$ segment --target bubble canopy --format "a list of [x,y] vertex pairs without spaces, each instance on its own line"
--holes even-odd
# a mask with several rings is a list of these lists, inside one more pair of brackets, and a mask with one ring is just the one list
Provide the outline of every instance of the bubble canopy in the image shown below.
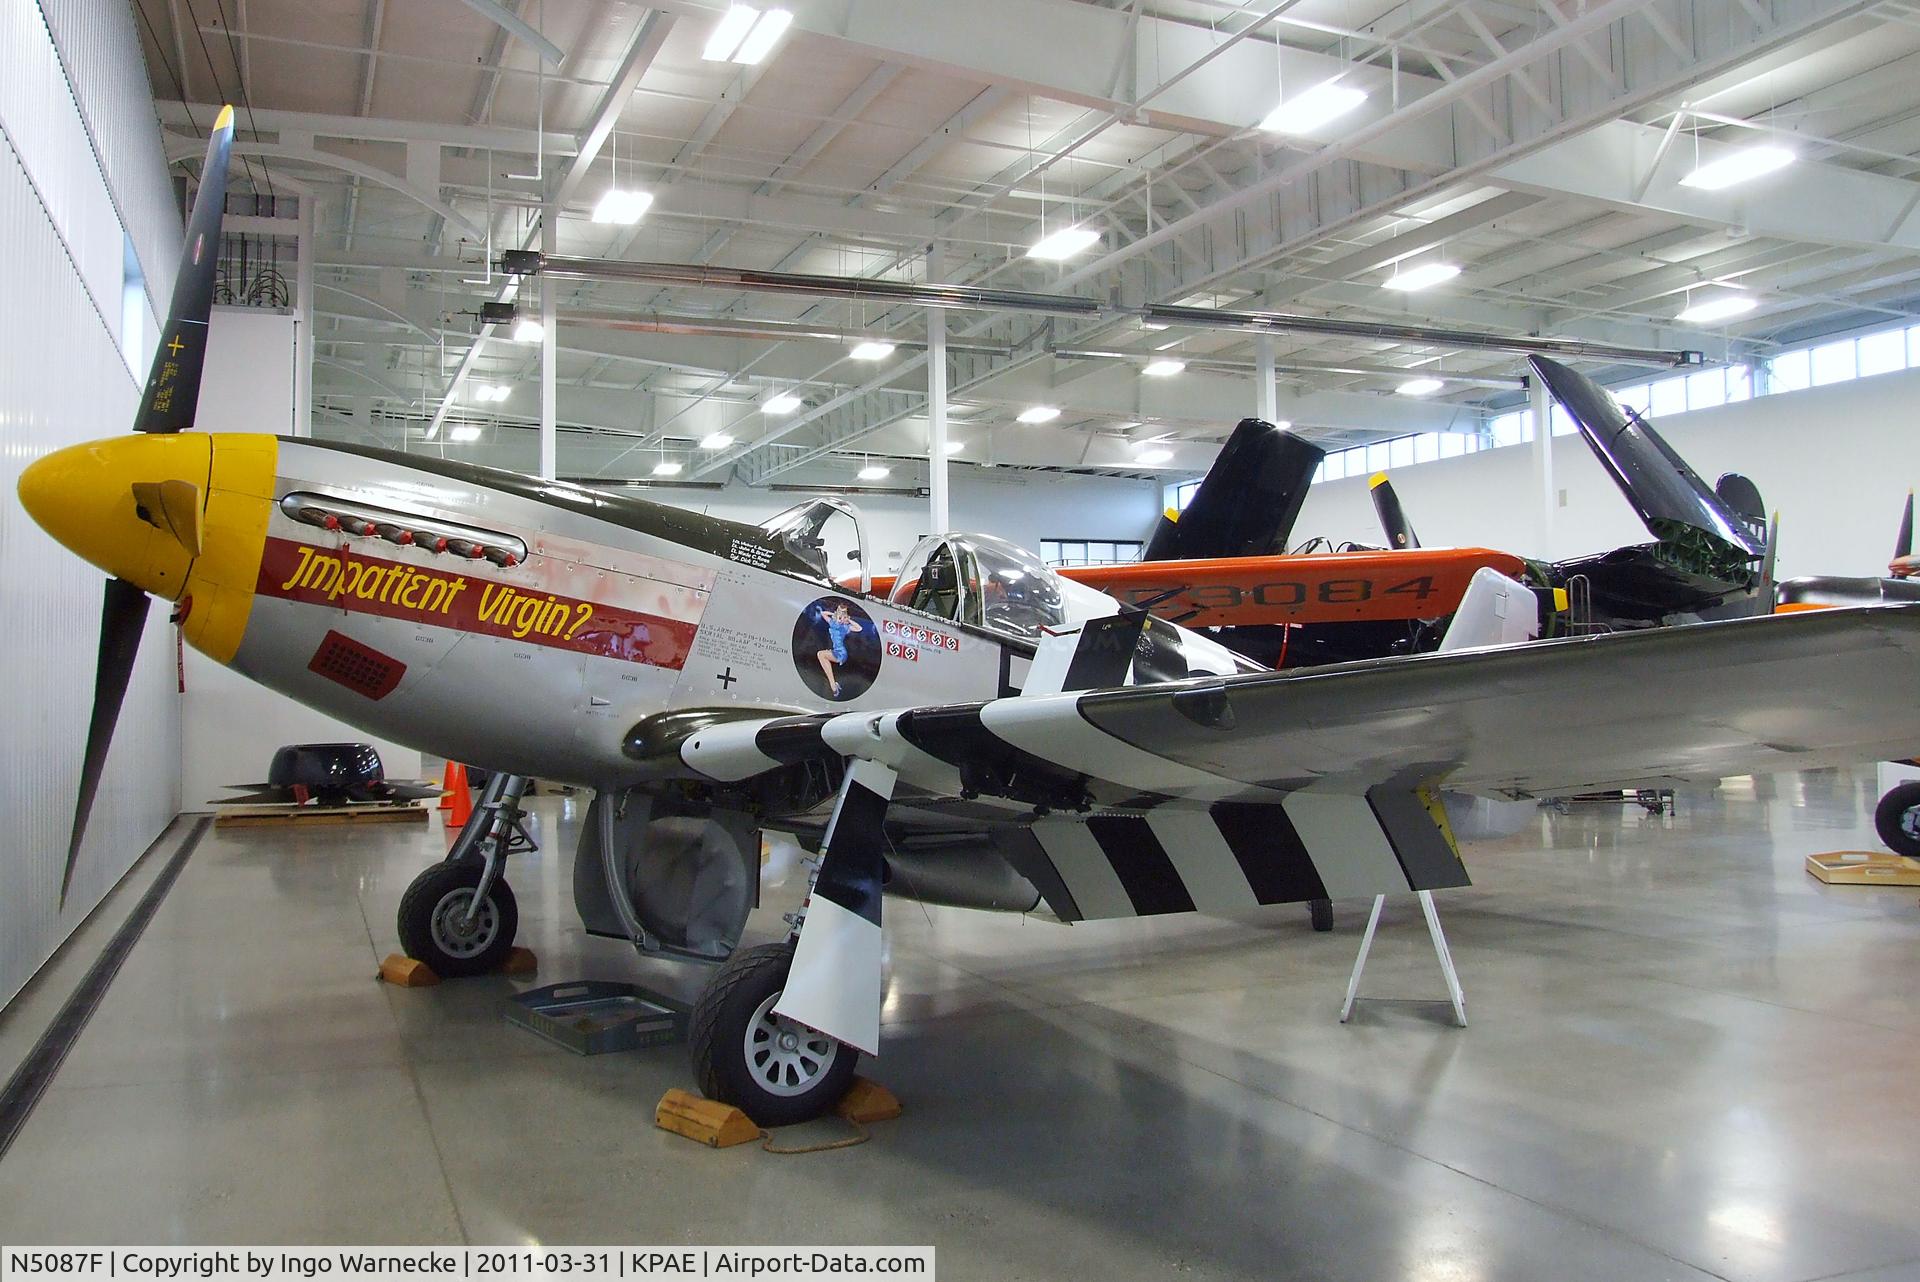
[[1022,639],[1037,639],[1043,628],[1061,626],[1067,621],[1061,582],[1038,556],[1005,540],[982,534],[946,534],[923,538],[904,561],[890,595],[889,603]]

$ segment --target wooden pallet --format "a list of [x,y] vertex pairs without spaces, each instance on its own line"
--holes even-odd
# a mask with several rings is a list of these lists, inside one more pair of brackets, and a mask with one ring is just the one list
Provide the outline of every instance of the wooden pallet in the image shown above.
[[1807,856],[1806,870],[1819,880],[1826,884],[1920,887],[1920,861],[1885,852],[1839,851]]
[[365,823],[425,823],[429,816],[429,806],[422,801],[409,804],[365,803],[323,807],[311,804],[279,803],[220,806],[216,812],[216,827],[302,827]]

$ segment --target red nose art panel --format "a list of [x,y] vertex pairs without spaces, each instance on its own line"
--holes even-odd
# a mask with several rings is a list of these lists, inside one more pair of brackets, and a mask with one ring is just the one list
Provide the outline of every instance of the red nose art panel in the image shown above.
[[684,666],[698,623],[508,583],[478,573],[476,561],[468,572],[441,571],[361,554],[342,547],[323,547],[276,537],[267,539],[256,590],[265,596],[415,622],[677,670]]

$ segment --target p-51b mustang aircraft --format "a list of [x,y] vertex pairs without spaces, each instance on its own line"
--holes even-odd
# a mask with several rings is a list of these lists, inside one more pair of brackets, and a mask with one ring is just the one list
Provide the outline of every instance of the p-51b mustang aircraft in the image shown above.
[[[1469,649],[1279,673],[1054,574],[1028,553],[986,535],[939,535],[913,550],[886,599],[838,583],[821,551],[827,524],[853,515],[843,505],[813,504],[758,527],[455,462],[290,437],[192,434],[232,118],[217,124],[171,310],[133,435],[70,447],[31,464],[18,485],[24,507],[55,539],[107,572],[98,683],[68,864],[75,857],[150,596],[170,601],[187,642],[251,678],[371,732],[513,776],[543,774],[597,790],[575,866],[575,899],[586,926],[651,952],[720,961],[692,1019],[692,1053],[701,1087],[770,1125],[811,1117],[839,1098],[859,1052],[878,1051],[882,891],[943,903],[1042,914],[1070,922],[1442,888],[1467,884],[1438,790],[1509,798],[1910,755],[1920,746],[1920,610],[1844,610],[1522,647]],[[464,838],[402,898],[401,938],[444,974],[484,970],[511,945],[516,918],[502,839],[481,849]],[[757,886],[759,830],[796,832],[822,849],[809,902],[787,942],[734,950]]]

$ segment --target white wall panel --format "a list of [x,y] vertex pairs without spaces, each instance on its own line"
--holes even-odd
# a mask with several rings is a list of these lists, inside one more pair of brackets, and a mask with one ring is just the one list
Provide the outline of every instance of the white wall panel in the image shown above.
[[105,179],[121,224],[132,239],[158,313],[163,315],[170,296],[183,230],[164,154],[144,57],[141,52],[132,4],[115,0],[39,0],[38,4],[89,137],[93,156]]
[[180,726],[173,634],[164,607],[154,610],[64,914],[56,908],[92,692],[102,575],[54,543],[25,516],[14,491],[25,464],[60,446],[125,429],[132,421],[139,389],[66,257],[11,148],[0,159],[0,247],[12,291],[35,305],[0,309],[0,561],[0,606],[10,683],[9,714],[0,725],[0,808],[12,832],[10,858],[0,862],[0,998],[10,998],[178,810]]
[[[64,912],[57,905],[93,687],[102,576],[44,536],[19,507],[15,484],[24,465],[56,448],[129,428],[140,388],[118,350],[123,232],[96,156],[35,4],[0,5],[0,274],[15,305],[0,310],[0,565],[1,655],[8,678],[6,715],[0,718],[0,812],[10,827],[7,854],[0,862],[0,1003],[12,996],[178,811],[181,728],[173,633],[162,606],[154,609]],[[119,201],[145,227],[177,227],[162,182]],[[160,140],[149,107],[146,147],[159,164]],[[140,142],[130,126],[115,145],[134,150]]]
[[118,332],[122,282],[123,242],[121,226],[74,97],[67,84],[49,31],[37,6],[15,2],[0,7],[0,126],[63,244],[63,250],[84,283],[95,307],[113,334]]

